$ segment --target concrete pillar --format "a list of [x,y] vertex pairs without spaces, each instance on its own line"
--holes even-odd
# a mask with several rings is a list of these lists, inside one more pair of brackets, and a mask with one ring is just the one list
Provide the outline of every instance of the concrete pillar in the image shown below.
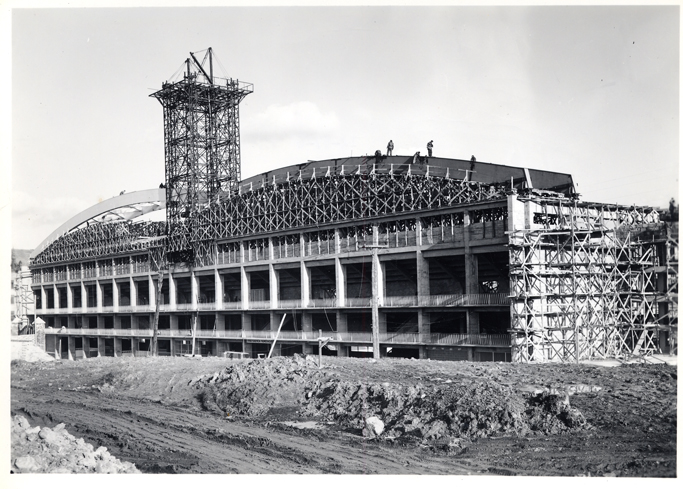
[[242,330],[246,332],[247,331],[251,331],[251,317],[249,313],[243,312],[241,316],[242,318]]
[[280,314],[274,311],[270,311],[269,316],[270,314],[270,320],[269,318],[270,324],[270,330],[274,332],[276,332],[279,326],[279,323],[282,318],[283,314]]
[[73,306],[73,295],[72,291],[71,286],[68,282],[66,286],[67,302],[67,310],[68,312],[72,312]]
[[102,313],[103,296],[101,288],[101,285],[99,280],[98,279],[95,283],[96,296],[97,306],[97,311]]
[[225,331],[225,316],[222,314],[216,313],[215,316],[215,327],[216,331]]
[[416,234],[416,246],[421,247],[423,243],[422,242],[422,223],[421,218],[418,217],[415,219],[416,223],[416,228],[415,226]]
[[175,308],[177,304],[176,287],[175,280],[173,276],[169,270],[168,276],[169,294],[170,298],[169,303],[172,309],[176,309]]
[[150,305],[153,311],[156,307],[156,302],[157,298],[156,291],[156,280],[151,273],[148,277],[148,293]]
[[479,321],[479,311],[468,310],[467,315],[467,334],[480,334]]
[[[464,257],[465,263],[465,294],[479,294],[478,266],[478,257],[470,251],[470,224],[471,224],[469,212],[465,210],[463,219],[464,229],[464,243],[465,253]],[[467,313],[467,334],[479,334],[479,312],[468,308]]]
[[223,283],[222,278],[220,274],[217,269],[214,269],[215,294],[215,308],[218,310],[222,309],[223,305]]
[[47,308],[47,294],[43,285],[41,285],[40,288],[41,299],[41,303],[42,307],[41,310],[46,310]]
[[302,315],[302,330],[305,332],[311,332],[312,330],[312,317],[311,313],[307,312],[303,312]]
[[340,311],[336,311],[336,316],[337,332],[341,333],[345,333],[348,332],[347,316],[345,312]]
[[[59,294],[57,285],[56,284],[52,286],[52,290],[54,305],[54,309],[58,309],[59,307]],[[54,277],[54,273],[53,271],[53,275]]]
[[302,307],[305,308],[309,306],[311,294],[311,273],[310,269],[302,259],[300,264],[301,286],[301,295]]
[[424,297],[428,297],[430,294],[429,271],[429,262],[423,255],[422,251],[418,249],[416,253],[417,284],[417,292],[418,298]]
[[192,310],[196,310],[198,302],[199,292],[198,280],[194,272],[195,271],[191,271],[190,279],[191,287],[191,306]]
[[118,312],[119,308],[119,295],[120,297],[118,285],[115,279],[111,279],[112,288],[113,296],[113,310],[114,312]]
[[[275,270],[272,264],[269,264],[268,267],[269,274],[270,308],[279,308],[279,271]],[[270,239],[268,243],[271,243]]]
[[336,289],[337,307],[345,307],[346,291],[346,269],[338,257],[335,257],[335,267]]
[[128,281],[130,293],[130,302],[131,306],[133,306],[137,305],[137,290],[135,286],[135,283],[132,277],[129,277]]
[[242,310],[249,310],[250,294],[250,277],[243,266],[240,267],[241,283],[241,288]]
[[242,345],[242,351],[249,354],[249,357],[253,357],[253,353],[252,344],[249,343],[245,340],[243,340]]
[[387,332],[386,313],[380,311],[378,314],[379,325],[379,329],[380,335],[386,334]]
[[346,345],[337,344],[337,356],[340,357],[348,357],[349,355],[349,351],[350,347]]

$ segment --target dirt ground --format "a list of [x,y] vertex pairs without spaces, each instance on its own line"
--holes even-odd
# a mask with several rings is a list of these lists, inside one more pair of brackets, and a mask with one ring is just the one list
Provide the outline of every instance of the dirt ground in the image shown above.
[[[11,413],[25,416],[31,425],[53,427],[62,423],[71,435],[95,446],[105,446],[114,457],[134,464],[143,473],[281,474],[411,474],[658,477],[676,477],[677,368],[669,365],[634,364],[611,367],[580,365],[528,365],[386,359],[378,360],[324,357],[324,368],[318,369],[313,356],[262,360],[229,360],[214,358],[99,358],[80,361],[11,362]],[[376,415],[386,426],[378,437],[368,433],[365,419]]]

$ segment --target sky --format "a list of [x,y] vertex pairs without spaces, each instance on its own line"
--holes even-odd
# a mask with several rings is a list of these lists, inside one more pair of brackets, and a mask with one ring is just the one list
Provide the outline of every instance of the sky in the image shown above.
[[127,192],[157,187],[164,179],[163,121],[161,104],[148,96],[170,79],[190,53],[212,47],[227,76],[254,84],[254,90],[240,106],[242,177],[310,160],[370,154],[394,140],[394,154],[411,155],[434,139],[434,156],[469,159],[474,154],[479,161],[571,173],[584,201],[665,206],[671,197],[678,199],[679,137],[679,10],[678,6],[379,7],[292,7],[13,9],[11,13],[11,243],[14,248],[32,249],[67,219],[99,201]]

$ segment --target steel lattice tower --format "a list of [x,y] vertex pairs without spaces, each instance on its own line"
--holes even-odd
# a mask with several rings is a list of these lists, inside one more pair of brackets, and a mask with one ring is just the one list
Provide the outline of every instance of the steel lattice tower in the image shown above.
[[239,104],[245,96],[253,91],[253,85],[230,79],[214,77],[212,49],[208,49],[201,63],[192,52],[185,62],[186,67],[182,81],[163,83],[161,90],[150,95],[162,103],[164,116],[166,207],[169,258],[173,261],[192,261],[193,234],[200,211],[218,200],[220,193],[235,189],[241,178],[239,123]]

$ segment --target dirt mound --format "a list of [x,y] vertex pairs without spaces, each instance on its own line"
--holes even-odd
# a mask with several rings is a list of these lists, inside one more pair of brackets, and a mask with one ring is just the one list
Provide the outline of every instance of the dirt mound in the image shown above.
[[311,358],[296,355],[292,357],[278,357],[266,360],[255,360],[229,366],[211,375],[205,375],[192,380],[190,384],[200,391],[196,396],[205,409],[216,412],[221,411],[230,415],[263,416],[274,408],[283,408],[295,406],[304,399],[305,392],[315,381],[323,376],[317,365]]
[[12,418],[11,436],[12,456],[12,471],[16,473],[103,473],[107,474],[126,473],[140,473],[132,463],[121,461],[109,454],[106,447],[100,447],[96,450],[81,438],[77,439],[64,429],[64,424],[60,424],[51,429],[47,427],[31,427],[25,417],[18,415]]
[[189,383],[199,390],[197,398],[205,409],[230,415],[264,416],[281,414],[332,421],[345,429],[362,431],[369,417],[376,416],[385,424],[385,430],[381,437],[392,439],[405,437],[419,440],[449,442],[454,439],[473,439],[505,434],[525,435],[531,432],[548,433],[560,433],[588,426],[582,414],[570,406],[567,394],[538,393],[523,393],[506,385],[469,378],[443,385],[436,385],[365,382],[341,380],[336,372],[325,369],[319,371],[313,359],[296,356],[289,358],[280,357],[268,360],[258,360],[230,366],[213,374],[199,377]]
[[376,416],[384,422],[386,429],[385,436],[391,438],[406,436],[426,440],[461,438],[471,439],[503,434],[524,435],[532,431],[547,433],[558,433],[586,425],[581,413],[570,407],[567,399],[563,396],[544,394],[526,398],[508,387],[490,383],[469,381],[441,386],[427,386],[419,385],[405,386],[388,383],[358,383],[333,380],[315,385],[309,393],[301,412],[311,416],[321,416],[351,428],[362,429],[368,416]]
[[28,342],[11,341],[11,360],[14,361],[16,360],[30,362],[54,361],[55,359],[35,344]]

